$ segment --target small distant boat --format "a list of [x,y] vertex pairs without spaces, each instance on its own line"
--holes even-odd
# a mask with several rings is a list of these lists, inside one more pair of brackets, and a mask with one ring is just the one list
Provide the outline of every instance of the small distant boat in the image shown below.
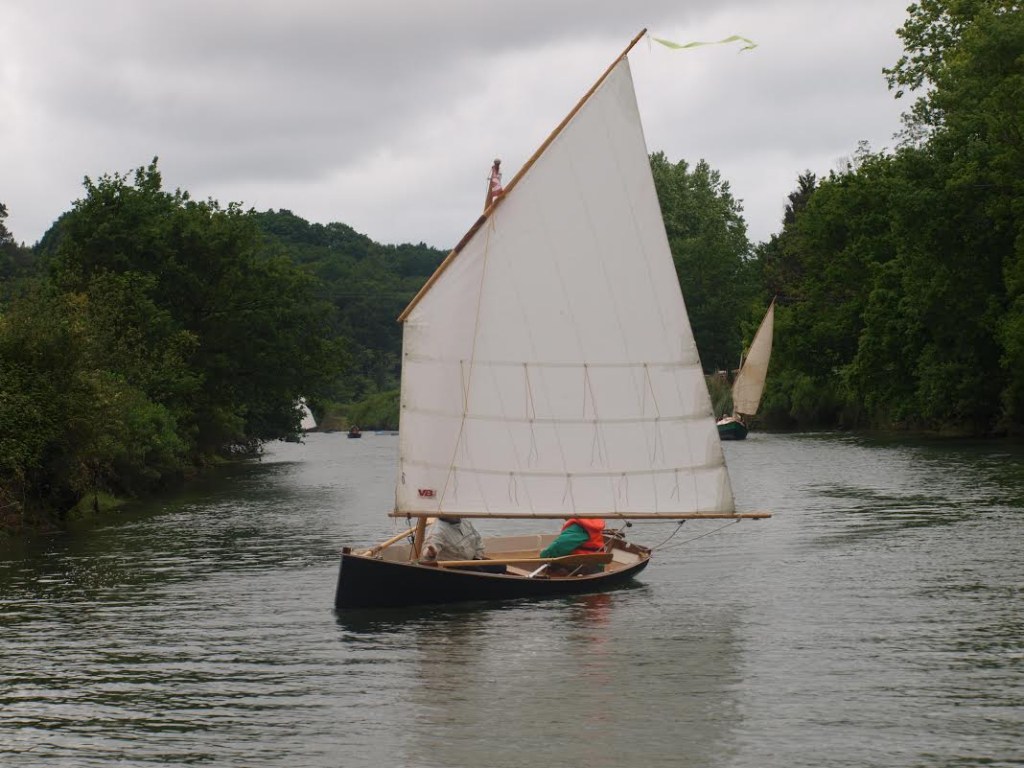
[[301,431],[306,432],[316,429],[317,423],[315,418],[307,404],[305,398],[299,398],[298,406],[302,414],[301,418],[300,427]]
[[[337,610],[575,594],[616,588],[630,581],[648,565],[652,550],[626,541],[621,531],[605,532],[602,550],[547,559],[539,554],[554,537],[554,522],[581,515],[615,521],[764,518],[769,512],[737,513],[708,393],[665,232],[639,116],[627,55],[640,33],[517,175],[489,201],[486,210],[400,316],[403,327],[399,461],[392,517],[409,519],[411,528],[367,550],[343,547],[335,599]],[[483,538],[487,560],[419,561],[427,518],[446,516],[491,519],[547,519],[552,532]],[[502,572],[480,571],[480,563],[502,567]]]
[[347,437],[352,438],[361,438],[362,434],[360,428],[357,426],[353,426],[349,429]]
[[718,420],[717,425],[720,440],[738,440],[745,439],[748,433],[748,419],[757,413],[764,388],[772,349],[775,301],[773,299],[754,337],[746,358],[742,361],[732,388],[733,413]]

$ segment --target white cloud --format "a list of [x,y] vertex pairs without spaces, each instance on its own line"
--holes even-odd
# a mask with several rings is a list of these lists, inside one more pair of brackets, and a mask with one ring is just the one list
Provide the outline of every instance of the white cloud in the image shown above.
[[740,55],[734,45],[675,52],[641,40],[631,57],[649,147],[674,161],[706,159],[742,198],[753,240],[764,239],[778,228],[787,195],[805,169],[825,174],[863,138],[880,149],[897,129],[900,106],[887,92],[881,69],[894,63],[901,49],[894,31],[904,22],[903,0],[754,2],[738,0],[703,6],[669,1],[521,0],[517,3],[348,1],[138,3],[132,0],[103,0],[74,4],[45,0],[13,0],[0,30],[0,198],[9,207],[8,227],[19,240],[34,242],[81,193],[81,177],[132,170],[158,155],[167,188],[259,208],[286,208],[314,222],[341,221],[381,242],[424,242],[444,249],[456,243],[480,211],[490,160],[500,156],[508,179],[641,27],[673,40],[716,39],[735,32],[758,40],[758,49]]

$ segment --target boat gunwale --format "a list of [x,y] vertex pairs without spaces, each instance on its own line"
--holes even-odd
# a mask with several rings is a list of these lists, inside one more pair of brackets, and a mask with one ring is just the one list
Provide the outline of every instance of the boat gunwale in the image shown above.
[[548,519],[566,520],[574,517],[597,518],[608,520],[661,520],[665,521],[680,520],[756,519],[772,518],[773,513],[766,510],[759,510],[747,512],[671,513],[566,512],[528,512],[512,514],[500,514],[447,510],[420,511],[416,510],[394,510],[387,515],[393,518],[435,518],[439,516],[479,519],[505,519],[509,520]]
[[[356,558],[366,561],[373,561],[391,566],[406,567],[432,572],[442,572],[474,577],[484,577],[490,579],[503,579],[536,581],[589,580],[601,580],[648,563],[652,556],[652,552],[638,553],[635,561],[624,563],[612,561],[612,565],[618,565],[619,567],[593,573],[570,575],[570,574],[554,576],[543,575],[535,577],[518,573],[503,573],[478,570],[471,570],[472,566],[460,567],[440,567],[436,565],[427,565],[415,560],[405,561],[387,560],[383,558],[365,555],[353,552],[342,552],[342,558]],[[490,561],[486,559],[478,561],[480,566],[486,567]]]

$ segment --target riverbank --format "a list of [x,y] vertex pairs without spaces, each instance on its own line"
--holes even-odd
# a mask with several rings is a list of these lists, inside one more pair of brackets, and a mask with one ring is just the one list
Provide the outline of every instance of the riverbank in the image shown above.
[[225,466],[259,460],[259,454],[248,453],[232,458],[217,457],[208,459],[204,466],[195,468],[187,474],[182,474],[173,480],[166,480],[159,490],[135,497],[117,496],[104,491],[92,490],[86,493],[73,505],[66,507],[57,507],[17,500],[10,494],[0,494],[0,499],[5,500],[0,506],[0,542],[11,541],[64,531],[76,524],[92,522],[102,523],[116,520],[119,515],[137,505],[156,502],[163,498],[173,497],[189,486],[202,481]]

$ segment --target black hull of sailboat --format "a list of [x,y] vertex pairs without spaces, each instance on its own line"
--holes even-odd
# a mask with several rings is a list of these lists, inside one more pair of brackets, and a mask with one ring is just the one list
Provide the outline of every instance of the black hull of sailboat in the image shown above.
[[729,421],[724,423],[719,422],[717,426],[719,436],[721,440],[742,440],[746,438],[748,434],[748,428],[742,423],[738,421]]
[[568,578],[530,578],[516,575],[496,574],[423,566],[412,563],[391,562],[352,554],[342,554],[335,603],[336,610],[409,606],[474,601],[499,601],[526,598],[543,598],[603,591],[623,586],[645,568],[650,559],[645,558],[625,568],[584,576]]

